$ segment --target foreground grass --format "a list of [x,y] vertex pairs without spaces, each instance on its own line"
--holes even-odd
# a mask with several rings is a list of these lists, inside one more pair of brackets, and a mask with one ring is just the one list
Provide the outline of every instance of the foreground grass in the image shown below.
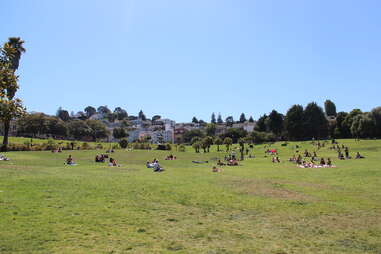
[[[286,147],[275,145],[280,151],[281,164],[272,164],[269,158],[263,158],[264,145],[255,147],[254,152],[257,158],[244,160],[239,167],[224,167],[222,173],[211,173],[212,164],[193,164],[191,160],[210,160],[216,157],[223,157],[226,153],[213,151],[208,154],[195,154],[189,147],[186,153],[176,153],[178,161],[163,161],[168,152],[150,151],[118,151],[112,155],[122,166],[118,168],[112,168],[92,162],[97,151],[76,151],[71,153],[79,165],[75,166],[64,166],[63,162],[69,151],[59,154],[47,152],[15,152],[6,154],[13,160],[6,162],[0,161],[0,253],[24,252],[32,253],[251,253],[381,253],[381,141],[343,141],[354,152],[359,151],[368,158],[362,160],[334,161],[338,168],[323,169],[300,169],[285,160],[294,153],[293,143]],[[157,157],[166,170],[162,173],[154,173],[145,167],[145,162]],[[334,158],[336,153],[324,147],[317,155]],[[303,148],[314,149],[309,143],[298,143]]]

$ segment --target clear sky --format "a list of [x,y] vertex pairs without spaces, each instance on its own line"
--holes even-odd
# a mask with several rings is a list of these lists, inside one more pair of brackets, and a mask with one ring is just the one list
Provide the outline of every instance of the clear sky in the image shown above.
[[14,0],[1,2],[0,37],[3,43],[11,36],[19,36],[24,39],[27,52],[22,58],[19,72],[21,88],[18,94],[23,100],[28,110],[54,114],[59,106],[71,111],[78,111],[89,105],[107,105],[112,109],[117,106],[125,108],[129,114],[136,114],[141,109],[149,116],[157,114],[179,121],[190,121],[193,115],[208,122],[212,112],[220,112],[224,118],[231,114],[236,120],[241,112],[256,118],[275,109],[283,113],[293,104],[305,105],[313,100],[322,106],[326,98],[335,102],[339,111],[348,111],[356,107],[366,111],[380,105],[381,83],[381,0],[263,0],[259,1],[253,0],[150,0]]

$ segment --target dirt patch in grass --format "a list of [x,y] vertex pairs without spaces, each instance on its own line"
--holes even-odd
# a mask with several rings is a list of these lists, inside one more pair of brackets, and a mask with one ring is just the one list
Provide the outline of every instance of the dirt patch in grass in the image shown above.
[[249,179],[251,180],[239,180],[234,180],[229,183],[234,188],[239,192],[245,194],[263,197],[288,200],[307,201],[313,201],[314,198],[305,194],[287,189],[285,184],[279,181],[261,180]]

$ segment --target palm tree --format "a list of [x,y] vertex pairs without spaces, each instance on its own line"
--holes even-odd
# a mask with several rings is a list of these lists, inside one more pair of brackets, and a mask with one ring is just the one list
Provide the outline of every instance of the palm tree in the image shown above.
[[19,62],[21,57],[21,54],[26,52],[25,48],[23,47],[24,41],[19,37],[10,37],[7,42],[8,46],[15,49],[14,55],[10,56],[11,62],[11,68],[14,72],[15,71],[17,70],[19,66]]

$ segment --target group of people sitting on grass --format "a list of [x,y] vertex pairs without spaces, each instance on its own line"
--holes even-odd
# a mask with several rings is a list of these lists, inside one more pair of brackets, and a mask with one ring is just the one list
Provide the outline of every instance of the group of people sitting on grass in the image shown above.
[[100,155],[96,155],[95,158],[95,162],[99,163],[98,162],[102,163],[106,161],[104,160],[108,158],[108,155],[102,154]]
[[304,168],[329,168],[334,167],[336,166],[332,165],[332,162],[330,158],[329,159],[328,157],[326,162],[323,157],[322,159],[321,157],[320,162],[320,163],[316,164],[318,163],[302,161],[303,162],[299,164],[297,163],[299,167]]
[[9,158],[5,157],[4,155],[0,155],[0,161],[9,161]]
[[166,160],[176,160],[176,156],[175,156],[172,154],[168,155],[165,159]]
[[[305,158],[303,158],[301,154],[295,155],[291,158],[290,157],[289,162],[292,162],[302,168],[308,168],[333,167],[331,159],[329,158],[328,157],[326,161],[323,157],[321,157],[319,162],[318,157],[318,156],[316,152],[311,153],[307,150],[305,150],[303,154]],[[310,158],[310,162],[307,162],[307,158]]]
[[164,171],[164,168],[161,167],[158,160],[156,158],[151,162],[147,161],[146,163],[146,167],[148,168],[152,168],[154,172],[160,172]]

